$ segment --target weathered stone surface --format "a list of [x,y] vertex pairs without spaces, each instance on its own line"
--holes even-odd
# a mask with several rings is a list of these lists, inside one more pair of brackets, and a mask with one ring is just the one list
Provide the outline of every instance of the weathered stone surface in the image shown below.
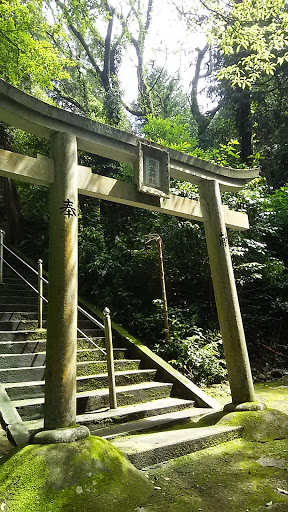
[[[44,423],[47,430],[51,429],[69,427],[76,424],[76,363],[77,341],[77,312],[78,290],[78,229],[77,206],[78,201],[77,178],[77,142],[75,136],[65,133],[55,133],[51,138],[51,154],[55,162],[55,180],[50,189],[49,276],[46,357]],[[66,209],[68,204],[70,208],[68,214]]]
[[32,437],[31,442],[33,444],[41,444],[68,443],[72,442],[89,437],[90,433],[89,429],[85,426],[74,426],[76,427],[65,428],[50,430],[45,430],[38,432]]
[[222,338],[232,398],[233,402],[238,403],[255,401],[255,395],[244,331],[233,270],[226,229],[219,184],[216,180],[206,180],[199,185],[200,200],[207,203],[210,214],[209,218],[204,224],[205,233],[217,310]]
[[117,439],[112,442],[114,446],[121,450],[137,468],[142,468],[147,467],[200,450],[235,438],[241,436],[242,431],[242,427],[212,426],[205,428],[192,428],[153,433],[140,436],[131,436]]
[[[138,156],[138,138],[131,134],[63,110],[47,104],[11,86],[0,79],[0,97],[1,117],[2,121],[36,135],[48,139],[55,132],[66,132],[77,137],[78,149],[86,151],[123,162],[134,164]],[[170,155],[171,177],[178,179],[183,179],[197,184],[204,179],[217,179],[221,185],[223,190],[229,190],[241,187],[259,174],[259,169],[235,169],[224,167],[165,147]]]
[[247,411],[263,411],[267,409],[267,406],[262,402],[258,402],[254,401],[256,402],[247,402],[238,404],[234,403],[230,403],[225,405],[223,410],[229,412],[238,411],[236,412]]

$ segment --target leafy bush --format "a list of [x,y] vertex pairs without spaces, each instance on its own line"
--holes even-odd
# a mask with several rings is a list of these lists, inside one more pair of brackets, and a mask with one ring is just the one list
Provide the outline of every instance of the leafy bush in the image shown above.
[[200,384],[210,384],[219,383],[227,377],[226,364],[224,358],[221,335],[217,331],[205,330],[193,325],[190,329],[191,335],[184,339],[178,338],[177,333],[171,336],[170,341],[156,346],[157,351],[159,355],[168,360],[170,364],[194,382]]

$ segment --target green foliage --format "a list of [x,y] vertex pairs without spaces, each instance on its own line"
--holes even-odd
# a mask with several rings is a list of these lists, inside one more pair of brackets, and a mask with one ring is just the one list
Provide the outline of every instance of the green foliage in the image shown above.
[[236,195],[226,194],[226,200],[230,207],[246,211],[249,215],[251,226],[247,233],[229,232],[230,245],[243,319],[246,329],[246,335],[251,354],[254,358],[256,353],[261,354],[264,359],[268,352],[263,345],[272,347],[275,352],[270,354],[279,365],[286,364],[283,356],[277,356],[277,352],[282,353],[280,345],[284,342],[288,319],[287,295],[288,289],[287,260],[287,251],[288,191],[286,186],[269,194],[264,178],[257,178]]
[[187,123],[183,122],[183,119],[178,115],[174,118],[170,119],[156,118],[150,113],[147,117],[147,121],[143,127],[143,132],[145,137],[152,141],[182,152],[190,153],[197,147],[197,139],[189,133],[189,127]]
[[[189,126],[179,115],[171,119],[156,118],[151,114],[147,116],[147,121],[143,127],[143,132],[145,137],[152,141],[167,147],[180,151],[205,160],[214,162],[221,166],[237,168],[246,168],[247,166],[240,162],[240,142],[236,139],[228,140],[225,144],[220,142],[219,147],[204,149],[199,147],[197,138],[190,133]],[[261,157],[258,152],[251,157],[251,166],[257,165]]]
[[154,110],[153,112],[155,117],[165,119],[175,119],[178,115],[183,123],[188,123],[190,132],[195,136],[197,132],[197,126],[195,121],[192,116],[187,97],[181,85],[180,76],[176,75],[170,76],[164,68],[153,67],[150,74],[147,77],[147,84],[150,89],[150,93],[152,98]]
[[27,256],[36,261],[40,258],[43,260],[44,266],[48,270],[48,258],[49,250],[48,246],[49,242],[49,193],[46,187],[37,186],[21,182],[17,182],[17,187],[20,199],[22,213],[24,217],[25,233],[25,238],[22,244],[21,248]]
[[52,88],[52,80],[60,80],[69,77],[68,73],[64,68],[70,61],[66,59],[58,56],[58,52],[49,41],[46,33],[50,30],[56,40],[59,34],[57,25],[50,27],[43,17],[42,10],[42,0],[33,0],[26,2],[19,0],[3,0],[0,4],[0,74],[3,79],[18,87],[31,89],[32,84],[37,84],[43,87]]
[[[162,342],[156,346],[158,354],[165,358],[173,366],[189,378],[194,382],[200,384],[212,384],[219,383],[227,377],[226,365],[223,352],[221,336],[218,332],[200,328],[193,324],[188,328],[187,324],[181,325],[177,311],[176,309],[173,313],[169,314],[172,319],[172,334],[169,341]],[[178,333],[179,326],[181,333],[181,328],[189,329],[189,336],[179,338]]]
[[288,61],[287,47],[288,43],[288,21],[286,0],[242,0],[242,1],[232,0],[229,12],[219,4],[215,6],[215,1],[207,3],[215,7],[211,35],[216,38],[218,44],[225,55],[237,57],[236,62],[227,65],[218,72],[219,79],[228,78],[233,86],[250,87],[263,75],[270,76],[274,74],[277,67]]

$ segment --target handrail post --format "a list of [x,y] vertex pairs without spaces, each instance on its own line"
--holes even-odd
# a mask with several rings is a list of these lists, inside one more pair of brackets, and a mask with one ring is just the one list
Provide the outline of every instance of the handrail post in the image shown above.
[[105,336],[105,340],[107,356],[108,386],[109,384],[109,399],[110,409],[117,409],[117,402],[115,384],[114,359],[113,351],[112,334],[110,312],[110,310],[106,307],[103,312],[104,318]]
[[3,243],[4,237],[4,232],[1,228],[0,233],[0,283],[3,283],[3,247],[4,241]]
[[39,259],[38,262],[38,328],[42,329],[43,323],[43,272],[43,263],[41,259]]

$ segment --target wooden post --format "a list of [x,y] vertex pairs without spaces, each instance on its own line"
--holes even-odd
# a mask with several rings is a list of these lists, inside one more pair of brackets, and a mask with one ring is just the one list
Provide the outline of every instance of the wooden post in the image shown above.
[[76,362],[77,340],[77,311],[78,259],[77,238],[78,234],[77,211],[78,194],[77,181],[77,141],[74,135],[59,132],[51,135],[51,154],[55,164],[55,178],[50,190],[50,229],[49,252],[49,281],[48,304],[45,392],[44,425],[45,429],[54,429],[72,426],[76,424]]
[[218,182],[214,180],[202,181],[199,187],[201,201],[206,201],[209,211],[209,218],[204,224],[206,238],[215,297],[219,321],[225,355],[232,398],[232,403],[237,404],[255,401],[254,389],[240,310],[228,242],[219,186]]
[[110,310],[106,307],[103,312],[104,319],[105,335],[105,341],[107,356],[107,369],[108,375],[109,395],[109,399],[110,409],[117,409],[117,401],[115,383],[114,360],[113,348],[112,335],[111,321],[110,314]]

